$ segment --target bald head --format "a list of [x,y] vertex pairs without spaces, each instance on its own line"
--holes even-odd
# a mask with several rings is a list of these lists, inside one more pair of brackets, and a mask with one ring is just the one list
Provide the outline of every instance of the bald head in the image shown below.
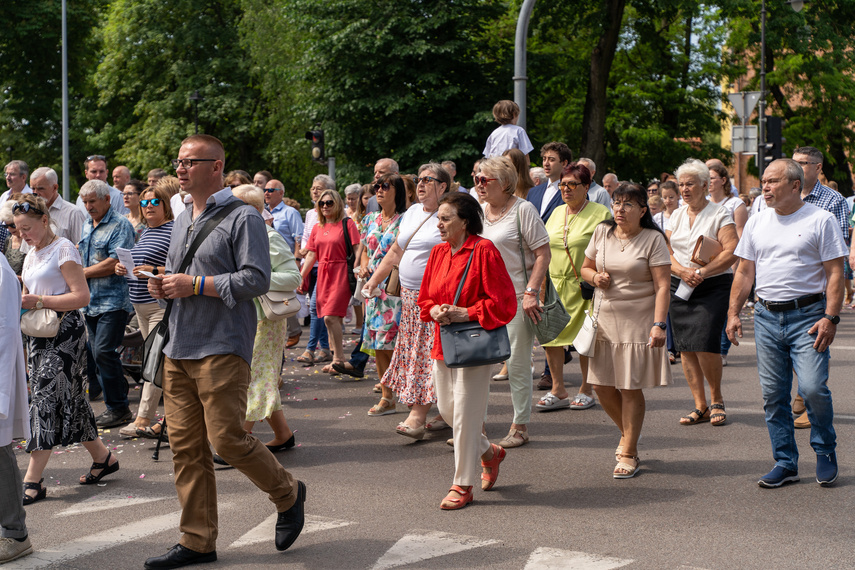
[[603,186],[611,197],[614,191],[618,188],[619,184],[619,180],[617,176],[613,173],[607,173],[603,178]]
[[127,166],[119,165],[114,168],[112,172],[113,184],[114,188],[123,189],[130,182],[131,178],[130,172]]
[[284,197],[284,184],[280,181],[272,178],[264,187],[264,201],[270,209],[277,207]]
[[377,182],[383,175],[399,172],[399,167],[396,161],[390,158],[382,158],[375,163],[374,172],[374,182]]

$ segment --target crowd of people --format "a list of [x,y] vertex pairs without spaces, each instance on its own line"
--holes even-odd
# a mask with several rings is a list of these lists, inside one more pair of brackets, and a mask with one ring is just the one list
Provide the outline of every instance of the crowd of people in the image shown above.
[[[7,192],[0,197],[2,302],[1,340],[13,350],[3,356],[13,374],[0,391],[0,488],[16,490],[2,497],[0,561],[31,552],[22,508],[46,498],[43,476],[53,448],[81,443],[93,460],[79,484],[92,484],[119,471],[119,463],[100,440],[98,428],[119,427],[121,437],[169,438],[181,511],[181,541],[163,555],[147,559],[146,568],[173,568],[216,559],[215,463],[235,467],[267,494],[278,512],[275,545],[285,551],[302,532],[307,486],[284,469],[273,454],[296,446],[279,394],[284,355],[300,342],[304,316],[309,338],[297,361],[342,378],[362,378],[371,356],[376,361],[378,402],[366,411],[371,418],[392,415],[404,404],[409,414],[392,428],[400,436],[421,440],[427,431],[449,430],[455,458],[452,485],[439,508],[455,511],[472,503],[479,478],[482,491],[494,489],[507,451],[531,442],[532,411],[586,410],[600,404],[616,427],[613,478],[630,479],[640,472],[638,445],[645,414],[644,390],[672,383],[671,367],[679,360],[687,381],[690,412],[673,420],[683,426],[728,424],[721,379],[728,348],[741,337],[740,312],[746,302],[754,306],[759,373],[775,465],[758,483],[771,488],[799,479],[793,429],[810,426],[819,484],[830,485],[838,478],[827,362],[848,279],[850,208],[842,196],[819,181],[823,154],[811,147],[797,148],[792,158],[773,161],[761,179],[763,194],[747,204],[735,193],[723,163],[690,159],[648,187],[607,174],[595,183],[596,165],[555,140],[540,148],[541,167],[529,165],[530,141],[515,123],[520,110],[506,100],[493,109],[499,126],[473,169],[471,190],[455,181],[455,164],[430,162],[405,175],[392,157],[376,160],[372,183],[349,185],[342,196],[331,176],[316,175],[309,191],[313,205],[304,214],[269,172],[225,171],[225,148],[214,136],[194,135],[181,143],[173,177],[158,169],[141,182],[122,165],[113,170],[114,187],[107,184],[107,158],[90,155],[77,207],[61,199],[54,170],[39,167],[30,176],[23,160],[6,165]],[[119,349],[129,322],[146,337],[165,323],[168,332],[159,383],[145,383],[134,414]],[[506,337],[509,349],[501,370],[479,360],[449,363],[446,355],[457,346],[449,327],[467,321]],[[506,436],[492,443],[484,431],[491,381],[508,381],[513,410]],[[24,437],[30,463],[22,478],[11,450],[11,439]],[[565,387],[564,367],[577,359],[583,382],[574,396]],[[355,316],[357,341],[349,357],[344,353],[347,315]],[[270,424],[274,438],[262,444],[251,432],[259,420]],[[547,367],[538,375],[534,357],[538,344],[545,350]],[[292,306],[276,313],[272,295],[281,293]],[[106,410],[96,417],[89,402],[103,397]],[[798,375],[798,400],[790,402],[793,371]],[[794,333],[787,320],[806,324]],[[796,241],[796,228],[810,239]],[[162,397],[164,418],[156,417]]]

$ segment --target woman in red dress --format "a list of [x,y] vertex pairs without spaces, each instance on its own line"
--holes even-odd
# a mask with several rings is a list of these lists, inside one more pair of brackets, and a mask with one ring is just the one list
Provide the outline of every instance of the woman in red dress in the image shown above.
[[[309,274],[316,260],[318,260],[317,287],[317,314],[324,319],[333,352],[333,363],[343,364],[345,360],[342,341],[343,322],[352,294],[349,287],[346,238],[343,224],[347,225],[347,236],[354,250],[359,243],[359,234],[355,224],[344,215],[344,201],[335,190],[325,190],[316,203],[318,214],[318,222],[313,229],[306,247],[308,252],[304,259],[302,268],[303,284],[298,294],[308,289],[308,280]],[[333,373],[332,364],[323,368],[324,372]]]

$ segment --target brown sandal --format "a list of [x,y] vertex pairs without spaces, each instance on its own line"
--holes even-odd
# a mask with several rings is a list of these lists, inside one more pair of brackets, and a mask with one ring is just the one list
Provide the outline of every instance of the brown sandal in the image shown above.
[[312,351],[306,350],[305,349],[304,353],[297,357],[296,361],[309,365],[313,365],[315,361]]

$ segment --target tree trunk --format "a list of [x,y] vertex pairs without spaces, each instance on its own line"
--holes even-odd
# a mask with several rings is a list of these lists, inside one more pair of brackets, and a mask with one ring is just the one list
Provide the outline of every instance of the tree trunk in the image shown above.
[[589,158],[595,162],[601,172],[606,172],[605,165],[605,127],[607,103],[607,90],[611,66],[616,52],[626,0],[606,0],[604,8],[604,18],[602,35],[593,50],[591,56],[590,73],[583,118],[583,130],[581,146],[582,156]]

